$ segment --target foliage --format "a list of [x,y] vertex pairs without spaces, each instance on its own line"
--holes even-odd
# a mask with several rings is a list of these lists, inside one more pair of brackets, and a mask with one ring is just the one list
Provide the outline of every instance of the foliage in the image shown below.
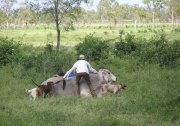
[[141,61],[153,63],[157,63],[161,66],[168,65],[172,66],[177,65],[178,62],[177,61],[180,56],[180,50],[179,52],[180,45],[179,41],[176,41],[171,44],[164,38],[164,35],[159,36],[161,37],[156,37],[150,40],[149,42],[142,45],[140,56]]
[[4,13],[1,9],[0,11],[0,24],[4,23],[6,18],[6,16],[5,11]]
[[0,63],[1,65],[5,65],[9,63],[11,63],[16,60],[18,60],[18,59],[20,56],[20,44],[16,43],[14,40],[6,38],[0,38]]
[[180,27],[176,27],[178,28],[174,28],[172,31],[172,32],[179,33],[180,33]]
[[[178,60],[180,56],[180,52],[179,50],[180,46],[180,42],[179,41],[175,41],[172,43],[171,43],[166,39],[164,34],[158,35],[148,40],[143,40],[140,38],[136,38],[132,35],[127,34],[124,40],[123,38],[121,42],[116,42],[115,45],[114,54],[117,56],[121,57],[129,55],[134,56],[138,56],[142,62],[156,63],[160,65],[161,66],[177,66],[178,64]],[[142,42],[143,41],[145,42]]]
[[34,68],[35,70],[36,71],[45,75],[47,75],[49,73],[55,73],[59,71],[64,71],[71,66],[71,65],[74,61],[75,57],[74,53],[71,53],[74,51],[68,51],[68,50],[64,48],[64,50],[62,47],[61,51],[55,50],[53,46],[49,44],[48,43],[40,53],[33,53],[30,55],[24,55],[24,57],[22,57],[20,63],[24,68],[25,71],[27,71]]
[[83,54],[87,56],[85,57],[89,60],[93,61],[97,61],[101,59],[105,59],[108,58],[110,50],[109,50],[110,48],[108,43],[104,41],[100,38],[98,37],[94,37],[93,34],[90,34],[85,37],[83,42],[79,44],[77,44],[76,48],[77,54]]
[[136,40],[134,35],[128,34],[127,34],[124,39],[120,38],[120,42],[116,42],[115,45],[114,54],[117,56],[121,57],[125,55],[129,55],[133,53],[134,52],[138,52],[139,50],[139,46],[141,45],[135,42],[138,40]]

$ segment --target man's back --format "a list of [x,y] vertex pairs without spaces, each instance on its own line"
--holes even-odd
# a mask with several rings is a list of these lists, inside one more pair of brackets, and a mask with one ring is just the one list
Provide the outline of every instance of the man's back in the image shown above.
[[76,72],[78,73],[85,72],[89,74],[89,63],[87,61],[83,60],[78,60],[74,65],[76,68]]

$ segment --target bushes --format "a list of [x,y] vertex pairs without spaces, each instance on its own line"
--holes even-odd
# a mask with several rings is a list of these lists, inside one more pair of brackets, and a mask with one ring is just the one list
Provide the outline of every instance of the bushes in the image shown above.
[[119,57],[130,56],[137,56],[140,60],[142,62],[146,62],[159,64],[161,66],[176,66],[178,62],[176,61],[178,60],[180,56],[180,52],[179,50],[180,46],[180,42],[178,41],[171,43],[166,40],[164,34],[156,36],[157,37],[152,38],[149,40],[143,40],[140,38],[136,38],[132,35],[127,34],[124,39],[120,42],[116,42],[115,45],[114,54]]
[[[92,34],[85,37],[83,42],[79,44],[75,47],[75,50],[71,48],[72,49],[64,48],[62,47],[60,51],[55,50],[52,45],[47,45],[46,47],[32,53],[28,53],[22,50],[24,46],[16,43],[12,40],[5,38],[0,38],[0,64],[3,65],[14,62],[19,64],[23,66],[25,71],[32,68],[38,72],[46,74],[47,73],[54,73],[61,69],[65,71],[72,65],[76,58],[76,54],[82,54],[86,55],[87,60],[94,61],[102,61],[99,63],[103,64],[107,63],[113,56],[109,54],[113,54],[118,57],[124,58],[128,57],[132,57],[142,63],[146,62],[159,64],[161,66],[178,66],[180,54],[179,47],[180,49],[180,41],[176,41],[171,43],[166,40],[164,35],[157,36],[148,40],[139,38],[135,38],[135,35],[126,34],[125,38],[121,38],[120,41],[115,43],[112,51],[109,43],[105,41],[98,37],[94,37]],[[30,47],[33,48],[35,47]]]
[[[52,45],[48,44],[43,48],[36,50],[35,47],[29,46],[31,47],[23,46],[21,45],[16,43],[15,41],[7,39],[8,38],[0,38],[0,65],[6,65],[10,63],[13,63],[18,64],[23,67],[23,71],[26,72],[28,72],[28,70],[34,69],[36,72],[41,73],[45,75],[49,73],[55,73],[59,71],[60,70],[64,70],[64,71],[72,65],[75,60],[76,53],[73,52],[75,51],[70,50],[69,52],[67,48],[65,49],[61,48],[61,50],[59,51],[54,49]],[[26,51],[27,49],[25,48],[31,48],[31,51],[33,52],[30,53]]]
[[72,50],[70,51],[69,51],[66,49],[61,48],[61,50],[60,51],[53,49],[53,46],[48,44],[48,45],[45,46],[43,50],[42,48],[42,52],[38,53],[34,53],[30,55],[24,55],[24,56],[21,60],[20,64],[23,66],[26,71],[28,71],[28,69],[30,69],[34,68],[37,72],[45,74],[50,73],[55,73],[59,71],[60,70],[64,71],[72,65],[75,60],[75,52],[74,54]]
[[78,54],[83,54],[87,56],[85,57],[89,60],[93,61],[97,61],[101,59],[105,59],[108,58],[110,50],[110,47],[107,42],[103,41],[101,38],[95,37],[91,34],[89,35],[87,35],[84,39],[83,43],[81,43],[76,46],[76,50]]
[[173,66],[177,65],[177,62],[176,62],[180,56],[179,47],[180,49],[180,44],[177,40],[177,42],[170,43],[166,40],[164,35],[161,35],[159,38],[158,36],[152,39],[147,43],[143,44],[141,48],[140,59],[141,61],[145,62],[156,63],[160,65],[161,66],[166,66],[168,65]]
[[178,27],[174,29],[173,28],[172,32],[177,33],[179,33],[180,31],[180,27]]
[[121,57],[127,55],[129,55],[135,52],[139,52],[140,44],[137,43],[134,35],[127,34],[125,37],[125,39],[121,39],[120,42],[116,42],[115,45],[114,54],[117,56]]
[[11,63],[16,60],[18,60],[18,59],[20,56],[20,44],[16,43],[14,43],[16,42],[7,38],[0,38],[0,63],[1,65],[5,65],[9,63]]

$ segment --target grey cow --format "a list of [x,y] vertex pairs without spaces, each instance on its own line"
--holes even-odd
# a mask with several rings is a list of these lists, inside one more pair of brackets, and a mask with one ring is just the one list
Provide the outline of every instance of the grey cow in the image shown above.
[[[77,95],[76,78],[74,77],[67,80],[66,81],[66,86],[64,90],[63,89],[63,81],[57,82],[58,78],[56,77],[52,77],[42,83],[43,84],[45,84],[49,81],[53,81],[51,82],[57,83],[53,85],[53,89],[52,91],[54,95],[63,96],[77,96]],[[105,69],[100,69],[97,74],[92,74],[91,72],[90,76],[91,82],[95,91],[97,95],[97,96],[101,96],[101,86],[102,84],[111,83],[112,81],[116,81],[116,78],[109,70]],[[80,82],[82,84],[80,85],[81,93],[80,91],[81,96],[91,96],[88,86],[85,80],[82,78]]]

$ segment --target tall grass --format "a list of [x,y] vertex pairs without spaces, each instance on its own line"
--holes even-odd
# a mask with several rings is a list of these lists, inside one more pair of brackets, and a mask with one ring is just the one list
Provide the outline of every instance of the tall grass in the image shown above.
[[[21,66],[9,65],[0,68],[0,93],[1,91],[0,100],[0,126],[25,126],[42,126],[40,125],[49,126],[60,126],[58,125],[67,126],[121,126],[119,125],[128,126],[178,126],[179,122],[179,104],[180,106],[179,98],[180,98],[179,94],[180,90],[179,85],[180,80],[179,77],[179,69],[163,69],[156,65],[147,64],[144,66],[137,67],[133,61],[118,59],[120,58],[114,58],[110,64],[106,66],[117,76],[119,82],[127,83],[127,90],[119,92],[117,95],[108,94],[100,98],[93,98],[63,97],[58,96],[44,99],[40,98],[35,101],[30,101],[25,92],[25,89],[29,89],[35,87],[27,76],[21,76]],[[33,77],[35,78],[40,73],[38,73]]]
[[[36,87],[34,86],[31,80],[32,79],[39,83],[56,73],[59,69],[68,70],[76,59],[76,51],[72,48],[62,47],[59,52],[52,50],[51,45],[54,41],[55,37],[55,32],[51,32],[52,28],[48,29],[37,28],[39,29],[28,29],[26,38],[23,30],[14,29],[14,34],[12,34],[11,30],[3,31],[5,36],[13,37],[18,40],[20,36],[22,42],[35,45],[40,45],[45,42],[46,47],[36,47],[25,45],[18,48],[20,52],[19,56],[23,56],[13,63],[13,61],[0,66],[0,126],[79,126],[178,126],[180,122],[180,94],[179,96],[180,89],[179,87],[180,79],[179,75],[180,71],[179,67],[167,67],[165,66],[161,67],[157,64],[152,64],[145,62],[143,63],[138,60],[136,56],[130,55],[123,57],[118,57],[110,53],[106,59],[98,61],[92,61],[91,63],[94,68],[98,70],[98,69],[103,67],[108,69],[117,76],[117,83],[120,82],[127,84],[127,89],[115,95],[109,93],[100,98],[71,97],[67,96],[62,97],[58,96],[55,96],[47,98],[39,98],[34,101],[30,101],[24,90]],[[109,31],[110,28],[106,26],[101,26],[88,27],[84,27],[77,30],[78,31],[64,32],[62,35],[63,44],[73,46],[78,44],[77,40],[85,35],[84,33],[95,31],[97,36],[104,37],[104,39],[108,39],[119,37],[120,27],[112,32]],[[125,29],[122,38],[126,35],[129,30],[133,29],[133,25],[129,25],[125,26],[121,26]],[[136,33],[136,31],[132,31],[133,33],[145,36],[150,33]],[[5,50],[9,48],[8,46],[2,46]],[[2,36],[2,31],[0,31],[0,36]]]

